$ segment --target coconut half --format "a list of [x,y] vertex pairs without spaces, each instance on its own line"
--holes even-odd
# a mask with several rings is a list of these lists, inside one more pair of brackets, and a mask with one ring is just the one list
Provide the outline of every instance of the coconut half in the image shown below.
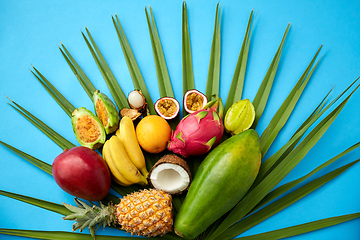
[[168,154],[159,159],[157,163],[153,167],[149,173],[148,177],[148,181],[151,186],[156,189],[164,191],[170,194],[180,194],[184,191],[188,189],[191,181],[191,176],[189,167],[185,160],[174,154]]

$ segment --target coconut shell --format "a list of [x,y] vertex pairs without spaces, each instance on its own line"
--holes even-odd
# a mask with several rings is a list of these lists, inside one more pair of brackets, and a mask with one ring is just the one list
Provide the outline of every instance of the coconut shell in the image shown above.
[[148,182],[152,188],[155,188],[152,183],[150,179],[150,177],[154,169],[158,167],[160,165],[166,163],[168,163],[180,166],[181,167],[188,173],[190,180],[190,182],[186,188],[180,192],[173,195],[177,195],[182,193],[185,191],[187,191],[190,185],[192,179],[190,169],[186,161],[182,158],[174,154],[168,154],[166,155],[165,155],[158,160],[151,169],[149,173],[147,178]]

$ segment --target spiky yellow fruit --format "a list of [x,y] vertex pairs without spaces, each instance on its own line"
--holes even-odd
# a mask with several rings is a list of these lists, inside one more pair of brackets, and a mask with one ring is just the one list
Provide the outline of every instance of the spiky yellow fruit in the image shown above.
[[122,198],[121,202],[115,206],[115,214],[117,223],[122,226],[122,229],[132,234],[145,236],[147,237],[162,236],[172,230],[173,223],[172,208],[172,196],[164,192],[153,189],[146,189],[128,195]]
[[72,213],[62,218],[65,220],[73,220],[77,221],[73,225],[73,231],[79,229],[81,231],[88,227],[91,235],[95,240],[95,231],[101,226],[112,226],[117,227],[121,224],[121,229],[134,234],[149,237],[162,236],[173,229],[172,203],[172,196],[160,190],[151,189],[147,190],[141,190],[128,195],[122,198],[119,204],[114,205],[111,203],[105,205],[99,202],[100,206],[93,204],[89,205],[79,199],[75,198],[76,207],[63,202],[64,206]]

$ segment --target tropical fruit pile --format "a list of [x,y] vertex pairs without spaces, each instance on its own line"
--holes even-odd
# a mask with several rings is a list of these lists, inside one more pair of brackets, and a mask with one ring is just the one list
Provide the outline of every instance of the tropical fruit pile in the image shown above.
[[[214,73],[219,69],[220,14],[217,6],[212,52],[210,62],[209,76],[205,94],[195,88],[192,69],[190,41],[186,14],[187,8],[183,2],[183,31],[184,77],[183,112],[179,103],[173,96],[170,80],[165,77],[159,79],[160,99],[153,103],[117,17],[113,20],[132,75],[135,88],[128,96],[124,94],[104,61],[98,61],[102,70],[107,71],[103,76],[111,88],[112,98],[107,96],[94,87],[64,46],[60,50],[94,104],[94,113],[83,107],[75,108],[59,93],[54,98],[68,112],[76,139],[81,146],[73,145],[56,133],[52,131],[53,140],[65,150],[53,162],[51,167],[38,160],[32,160],[36,165],[51,174],[61,189],[75,197],[76,206],[64,203],[65,220],[74,220],[73,230],[88,228],[93,238],[99,226],[111,226],[139,236],[152,237],[161,236],[165,239],[230,239],[237,236],[257,222],[278,212],[289,202],[281,199],[267,206],[266,204],[300,184],[307,176],[271,192],[275,187],[301,160],[331,124],[359,85],[331,112],[306,135],[307,131],[336,100],[327,105],[326,97],[287,143],[275,155],[264,161],[263,157],[281,129],[285,124],[313,71],[312,67],[318,54],[319,50],[274,118],[261,136],[256,130],[256,125],[264,109],[275,73],[266,76],[254,100],[242,99],[239,90],[243,85],[246,62],[239,60],[225,106],[219,96],[219,76]],[[146,10],[154,52],[161,53],[161,46],[150,8],[151,19]],[[239,59],[247,59],[252,26],[252,17],[251,13]],[[360,216],[349,215],[339,220],[325,220],[313,225],[308,231],[334,224]],[[36,78],[48,87],[48,91],[58,92],[40,72],[34,68]],[[155,56],[157,71],[164,73],[165,61],[160,53]],[[302,192],[286,196],[295,201],[315,188],[304,186]],[[95,60],[104,59],[87,29],[93,48]],[[288,27],[273,61],[278,63]],[[320,178],[312,183],[319,187],[330,178]],[[333,178],[350,166],[332,172]],[[276,72],[277,64],[271,64],[269,71]],[[119,198],[110,193],[111,188],[123,197]],[[38,124],[43,131],[50,129],[43,123]],[[24,109],[14,102],[14,108],[20,112]],[[292,236],[290,232],[286,231],[281,237]],[[42,205],[35,200],[28,200],[33,204]],[[253,222],[246,222],[245,217],[251,218]],[[21,151],[11,148],[21,155]],[[358,146],[354,145],[347,153]],[[96,205],[91,201],[100,201]]]

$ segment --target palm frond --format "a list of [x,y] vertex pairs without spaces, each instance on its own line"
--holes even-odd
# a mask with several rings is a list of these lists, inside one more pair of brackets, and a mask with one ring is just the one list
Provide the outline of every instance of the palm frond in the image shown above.
[[230,108],[232,104],[241,100],[242,99],[242,95],[245,77],[247,62],[249,51],[251,36],[253,25],[252,27],[253,19],[253,11],[251,11],[245,35],[243,41],[241,49],[239,54],[237,63],[232,81],[230,87],[229,91],[225,105],[224,112],[226,112]]
[[36,71],[34,72],[31,70],[30,70],[36,78],[48,92],[59,105],[65,112],[67,115],[71,117],[72,112],[76,109],[75,108],[48,80],[34,67],[32,68]]
[[255,129],[259,120],[263,113],[267,103],[268,98],[270,94],[273,82],[275,78],[278,66],[281,56],[285,41],[289,31],[290,31],[290,24],[288,24],[280,44],[272,61],[269,67],[259,88],[252,103],[253,103],[254,107],[256,110],[255,115],[255,119],[252,128]]
[[238,239],[247,240],[272,240],[281,239],[294,236],[301,234],[306,233],[324,228],[332,226],[348,221],[355,219],[360,217],[360,213],[355,213],[334,217],[319,220],[298,225],[290,227],[264,233],[240,238]]
[[245,217],[288,173],[303,159],[310,149],[314,146],[336,118],[343,108],[349,99],[359,86],[359,84],[349,95],[346,99],[345,99],[316,126],[281,162],[256,186],[246,194],[246,195],[230,212],[215,231],[212,234],[208,239],[214,240],[227,229],[238,221]]
[[[160,97],[174,97],[174,95],[166,63],[165,58],[162,47],[155,20],[151,7],[149,7],[149,13],[146,7],[145,10],[149,31],[153,52],[155,65],[157,76],[159,88]],[[149,14],[150,11],[150,16]]]
[[268,150],[278,134],[287,121],[293,110],[296,104],[314,71],[316,67],[320,60],[320,58],[316,63],[313,68],[311,68],[322,47],[321,45],[320,47],[304,72],[294,87],[285,100],[276,113],[266,129],[265,129],[260,138],[260,144],[263,157]]
[[93,94],[96,90],[95,86],[92,83],[84,72],[79,65],[72,56],[65,46],[61,43],[62,49],[59,46],[59,49],[71,69],[81,85],[87,94],[89,98],[93,101]]
[[[183,81],[183,97],[187,91],[195,88],[194,76],[192,59],[191,46],[189,28],[187,10],[187,6],[185,1],[183,2],[182,15],[182,59]],[[183,114],[185,117],[186,113],[186,112],[184,108],[183,109]]]
[[75,145],[67,140],[47,125],[28,111],[15,102],[11,100],[10,99],[11,103],[7,103],[21,114],[24,117],[34,125],[47,136],[61,148],[64,150],[65,149],[69,149],[75,147]]
[[[229,228],[222,234],[216,238],[220,240],[230,239],[237,236],[256,225],[279,212],[294,203],[333,179],[355,164],[360,161],[360,158],[335,170],[316,179],[297,189],[283,197],[261,209],[246,217]],[[293,182],[291,185],[297,185],[309,176],[304,177],[306,178],[301,178]],[[265,202],[261,204],[262,206]],[[322,168],[323,166],[318,167]]]
[[221,16],[219,2],[217,5],[216,11],[214,28],[211,49],[209,67],[206,87],[205,94],[209,101],[214,99],[215,96],[219,96],[220,73],[221,46]]
[[96,44],[88,29],[86,27],[86,32],[89,38],[90,39],[87,38],[83,32],[82,31],[82,35],[95,61],[111,93],[116,105],[118,109],[129,108],[129,104],[128,103],[127,98],[124,93],[115,77],[107,63],[100,50]]
[[136,61],[135,57],[133,53],[130,45],[128,41],[121,25],[119,19],[117,15],[115,15],[116,21],[113,16],[112,19],[114,25],[121,45],[126,62],[132,79],[133,84],[135,88],[136,89],[141,90],[147,102],[150,114],[156,114],[156,112],[151,97],[147,88],[139,67]]
[[18,155],[42,170],[50,175],[52,175],[52,166],[49,164],[34,157],[12,146],[2,141],[0,141],[0,145],[1,144]]

